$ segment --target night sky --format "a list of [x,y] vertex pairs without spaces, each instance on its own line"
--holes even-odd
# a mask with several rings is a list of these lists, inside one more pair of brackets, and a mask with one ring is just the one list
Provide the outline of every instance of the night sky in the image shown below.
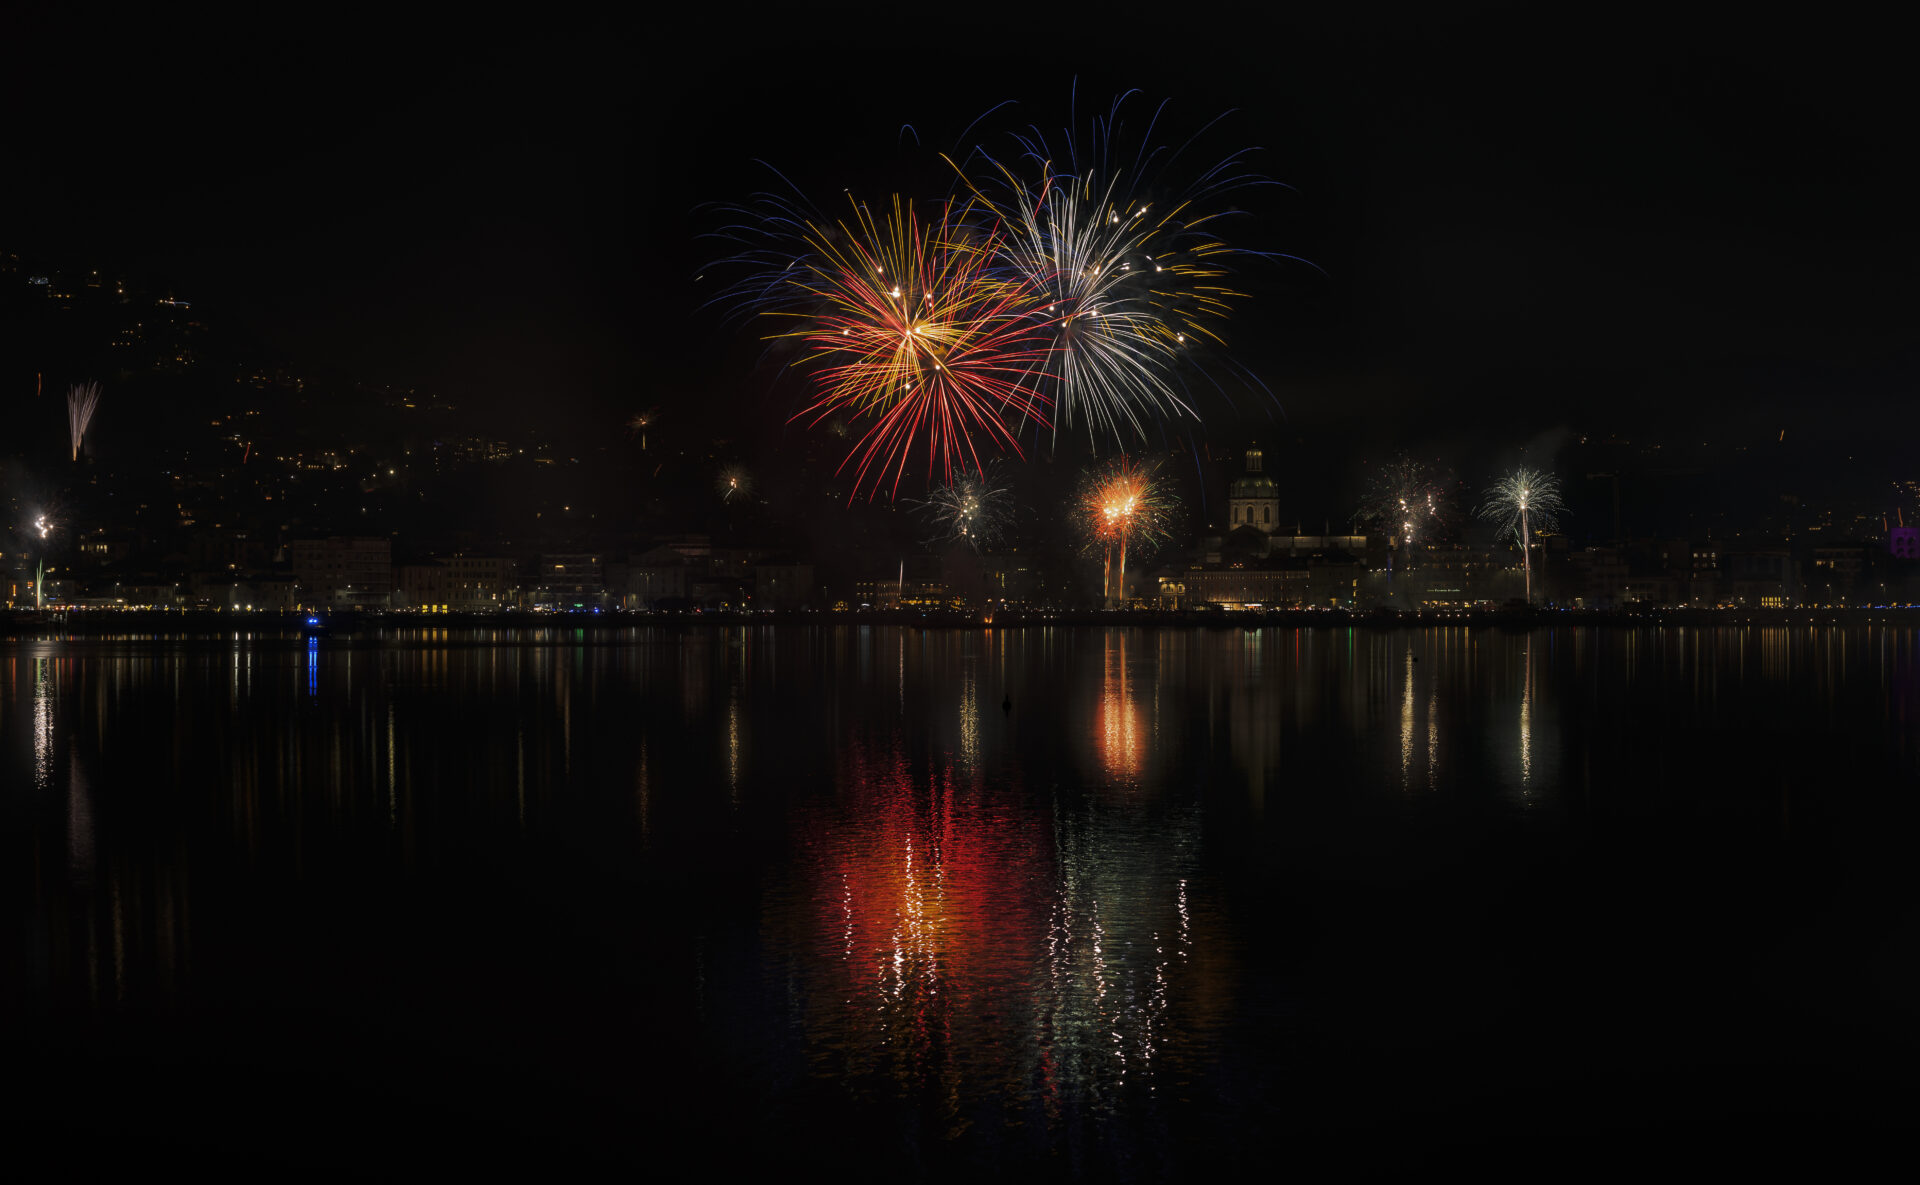
[[1235,278],[1251,292],[1229,327],[1233,355],[1275,394],[1209,413],[1209,440],[1287,433],[1307,452],[1353,455],[1419,445],[1485,464],[1559,430],[1810,432],[1888,442],[1911,435],[1915,349],[1908,103],[1892,30],[1636,18],[1582,25],[1502,6],[1425,19],[1271,16],[1264,5],[1183,26],[1179,7],[1043,15],[934,8],[914,17],[821,4],[768,20],[747,9],[690,10],[656,23],[237,30],[175,21],[101,31],[31,15],[8,75],[4,247],[161,281],[284,354],[592,431],[647,405],[760,424],[777,437],[794,398],[756,367],[753,337],[701,305],[712,203],[745,197],[775,164],[823,204],[840,188],[939,196],[938,151],[995,104],[1013,100],[976,139],[1031,121],[1054,130],[1138,87],[1137,113],[1167,98],[1167,126],[1184,134],[1231,110],[1205,141],[1219,152],[1256,146],[1260,171],[1290,187],[1257,194],[1234,236],[1241,246],[1302,256],[1317,266],[1246,260]]

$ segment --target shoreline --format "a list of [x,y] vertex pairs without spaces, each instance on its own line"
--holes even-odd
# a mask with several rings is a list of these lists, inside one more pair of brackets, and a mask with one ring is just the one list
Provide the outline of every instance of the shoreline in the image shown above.
[[[559,629],[600,632],[652,628],[895,626],[922,629],[1128,628],[1242,630],[1320,628],[1402,629],[1444,627],[1543,628],[1565,626],[1604,627],[1844,626],[1886,624],[1920,627],[1920,607],[1821,609],[1715,609],[1650,607],[1636,610],[1518,609],[1439,611],[1348,610],[1199,611],[1147,610],[996,610],[990,615],[982,612],[904,610],[724,612],[649,612],[456,614],[350,613],[329,615],[320,636],[362,638],[455,628],[535,632]],[[0,638],[67,638],[154,634],[228,634],[236,631],[302,635],[306,614],[271,612],[73,610],[66,613],[0,612]]]

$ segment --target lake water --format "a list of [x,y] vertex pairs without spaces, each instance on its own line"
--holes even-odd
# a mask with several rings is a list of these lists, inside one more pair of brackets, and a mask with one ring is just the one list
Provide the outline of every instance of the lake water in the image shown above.
[[28,1100],[7,1121],[65,1162],[143,1164],[184,1153],[222,1163],[378,1171],[433,1167],[640,1165],[692,1153],[706,1172],[819,1164],[912,1177],[1008,1169],[1136,1179],[1327,1161],[1353,1169],[1461,1163],[1582,1164],[1677,1146],[1709,1160],[1864,1153],[1906,1126],[1920,1017],[1920,905],[1912,856],[1920,781],[1920,635],[1887,627],[1344,630],[766,628],[413,632],[308,642],[268,635],[0,642],[8,1054]]

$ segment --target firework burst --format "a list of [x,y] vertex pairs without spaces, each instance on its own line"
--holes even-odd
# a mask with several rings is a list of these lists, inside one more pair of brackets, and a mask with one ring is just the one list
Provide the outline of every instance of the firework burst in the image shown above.
[[1004,139],[1005,153],[975,146],[961,158],[945,157],[957,179],[946,202],[920,210],[901,196],[873,209],[850,195],[851,216],[825,217],[791,181],[728,208],[728,221],[706,237],[725,242],[732,253],[712,266],[724,279],[714,299],[735,313],[788,319],[766,339],[801,346],[796,364],[812,370],[813,397],[792,419],[849,429],[853,495],[896,494],[909,469],[924,469],[931,484],[953,485],[955,473],[979,473],[991,454],[1021,455],[1020,432],[1083,427],[1096,448],[1146,437],[1153,424],[1196,414],[1179,375],[1198,349],[1223,345],[1218,325],[1241,294],[1227,285],[1227,261],[1240,252],[1220,235],[1231,193],[1274,183],[1249,171],[1242,151],[1196,173],[1178,167],[1199,136],[1175,147],[1155,141],[1163,104],[1135,127],[1122,126],[1129,94],[1091,123],[1091,137],[1068,130],[1057,153],[1037,127]]
[[1027,285],[1036,303],[1033,313],[1052,344],[1047,385],[1057,405],[1057,424],[1083,423],[1094,440],[1145,436],[1147,423],[1194,411],[1175,386],[1175,366],[1199,342],[1224,345],[1215,326],[1241,294],[1226,285],[1225,259],[1235,252],[1218,234],[1224,195],[1243,186],[1271,183],[1246,171],[1239,153],[1216,164],[1185,190],[1169,193],[1162,182],[1178,153],[1151,144],[1158,110],[1130,160],[1123,146],[1122,97],[1094,127],[1086,152],[1070,133],[1058,154],[1036,128],[1014,138],[1013,168],[980,149],[989,180],[985,185],[966,184],[1008,230],[1000,246],[1003,268]]
[[1125,455],[1092,467],[1083,478],[1074,510],[1088,552],[1104,556],[1103,597],[1108,606],[1125,599],[1125,573],[1129,552],[1146,556],[1170,537],[1176,504],[1156,465],[1142,464]]
[[1424,463],[1403,455],[1385,467],[1369,485],[1365,501],[1357,517],[1363,522],[1391,535],[1401,548],[1410,548],[1417,543],[1431,539],[1452,522],[1452,506],[1447,483]]
[[716,491],[726,503],[745,500],[753,491],[753,481],[749,472],[742,466],[735,464],[722,468],[716,477]]
[[989,466],[983,473],[961,473],[944,486],[936,487],[918,510],[931,524],[936,542],[948,544],[957,543],[977,551],[987,551],[1000,543],[1011,520],[1013,507],[1011,490],[1004,485],[995,466]]
[[1015,432],[1023,421],[1048,422],[1048,401],[1033,385],[1046,360],[1046,345],[1026,311],[1029,295],[1020,285],[995,278],[989,269],[997,248],[997,233],[968,223],[965,211],[946,204],[935,219],[924,221],[898,197],[881,219],[856,202],[853,223],[839,223],[836,234],[809,228],[813,252],[789,282],[816,307],[796,315],[802,324],[783,336],[800,338],[811,351],[806,361],[821,363],[814,375],[817,399],[795,416],[816,424],[839,416],[864,429],[841,467],[854,466],[854,491],[896,491],[915,453],[923,451],[927,474],[951,481],[954,469],[980,471],[983,450],[1020,452]]
[[1495,521],[1503,533],[1510,532],[1522,547],[1527,599],[1531,605],[1531,573],[1530,556],[1533,530],[1556,530],[1559,516],[1565,509],[1556,476],[1522,467],[1514,471],[1496,483],[1487,493],[1486,500],[1478,512],[1481,517]]
[[99,384],[90,382],[71,386],[68,396],[69,427],[73,461],[77,461],[79,450],[97,406],[100,394]]

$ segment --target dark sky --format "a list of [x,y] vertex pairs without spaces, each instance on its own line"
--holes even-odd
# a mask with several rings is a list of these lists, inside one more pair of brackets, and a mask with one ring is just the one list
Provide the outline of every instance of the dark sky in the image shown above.
[[[1442,442],[1495,451],[1561,425],[1804,425],[1889,439],[1913,432],[1915,246],[1907,76],[1892,27],[1735,24],[1652,15],[1582,24],[1494,5],[1429,19],[1273,16],[1271,6],[1092,10],[870,9],[826,3],[767,18],[756,6],[693,7],[661,21],[471,26],[225,28],[166,20],[140,28],[27,16],[9,71],[0,247],[154,275],[287,353],[588,426],[643,405],[696,406],[778,425],[787,406],[752,369],[753,345],[697,303],[705,203],[740,197],[766,179],[755,158],[777,165],[822,199],[847,184],[879,197],[897,186],[940,184],[934,151],[1003,99],[1020,104],[995,122],[1063,125],[1076,84],[1083,116],[1129,87],[1171,102],[1167,125],[1184,133],[1231,109],[1209,144],[1258,147],[1261,170],[1294,188],[1263,195],[1237,235],[1248,246],[1306,256],[1326,272],[1250,261],[1239,278],[1254,294],[1230,325],[1234,356],[1272,387],[1285,428],[1312,449]],[[1209,432],[1233,440],[1245,429],[1226,413]]]

